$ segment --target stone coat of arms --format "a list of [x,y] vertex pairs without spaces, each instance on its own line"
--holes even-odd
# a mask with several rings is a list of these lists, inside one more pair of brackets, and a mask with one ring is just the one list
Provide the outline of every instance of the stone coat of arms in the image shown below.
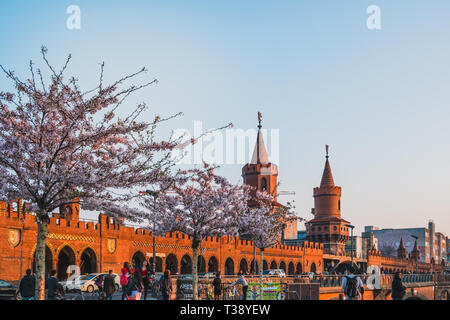
[[8,234],[8,241],[10,245],[14,248],[18,246],[20,244],[21,238],[21,231],[17,229],[9,229]]
[[107,248],[109,253],[114,253],[116,250],[116,239],[108,239],[107,242]]

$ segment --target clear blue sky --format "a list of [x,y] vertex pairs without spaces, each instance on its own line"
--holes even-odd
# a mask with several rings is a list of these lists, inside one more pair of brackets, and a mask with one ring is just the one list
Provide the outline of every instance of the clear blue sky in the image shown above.
[[[175,128],[192,128],[194,120],[201,120],[206,129],[232,122],[238,128],[248,129],[256,127],[256,111],[263,112],[265,128],[280,129],[280,178],[282,190],[296,191],[297,210],[302,217],[311,218],[310,209],[313,205],[312,188],[320,183],[324,162],[324,144],[331,145],[331,164],[336,184],[343,187],[342,216],[355,224],[359,233],[365,225],[396,228],[425,226],[429,218],[435,219],[437,230],[450,234],[450,172],[449,168],[450,70],[450,1],[384,0],[236,1],[139,1],[73,0],[69,1],[3,0],[0,4],[0,63],[25,76],[29,59],[38,60],[40,45],[47,45],[51,60],[60,66],[69,52],[74,56],[71,71],[89,88],[98,78],[97,68],[102,61],[106,62],[106,78],[111,80],[143,66],[149,67],[148,79],[156,77],[161,83],[139,93],[130,103],[132,107],[136,101],[147,101],[152,108],[149,117],[154,113],[168,114],[183,111],[186,116],[170,123]],[[366,9],[371,3],[381,7],[382,30],[372,32],[366,28]],[[81,7],[81,30],[68,30],[66,9],[71,3]],[[241,165],[223,165],[221,172],[236,183],[240,178]],[[5,78],[0,76],[0,86],[5,89]]]

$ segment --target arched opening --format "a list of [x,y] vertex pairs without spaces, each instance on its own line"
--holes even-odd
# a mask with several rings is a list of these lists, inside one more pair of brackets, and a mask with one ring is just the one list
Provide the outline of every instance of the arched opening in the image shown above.
[[58,262],[57,271],[58,279],[61,281],[66,280],[68,277],[68,272],[69,272],[68,268],[70,265],[74,265],[76,264],[76,260],[74,251],[68,246],[64,246],[66,247],[62,248],[58,255]]
[[136,267],[134,268],[141,268],[143,264],[143,263],[146,259],[144,255],[141,251],[138,251],[133,255],[132,260],[132,265]]
[[288,275],[294,275],[295,273],[295,268],[293,262],[289,262],[288,269]]
[[171,275],[179,273],[178,272],[178,262],[177,257],[173,254],[169,254],[166,259],[166,270],[170,270]]
[[246,275],[248,272],[248,264],[246,259],[244,257],[242,260],[241,258],[239,269],[240,272],[244,272]]
[[206,271],[206,262],[203,256],[201,255],[199,255],[198,258],[198,264],[197,262],[198,269],[198,273],[205,273]]
[[[156,257],[155,262],[155,267],[156,271],[154,272],[163,272],[163,261],[160,257]],[[153,258],[152,256],[149,260],[149,266],[152,270],[153,266]]]
[[263,191],[267,191],[267,180],[266,178],[262,178],[261,181],[261,190]]
[[272,269],[278,269],[276,261],[272,261],[270,265],[270,269],[274,270]]
[[285,274],[286,272],[286,265],[284,261],[283,260],[280,264],[280,269],[284,270]]
[[81,274],[86,274],[97,273],[97,258],[95,253],[91,248],[87,248],[82,252],[80,260],[80,270]]
[[259,267],[258,262],[253,259],[250,265],[250,273],[253,274],[258,274],[259,272]]
[[192,274],[192,261],[189,255],[184,255],[181,260],[180,267],[180,274]]
[[228,258],[225,263],[225,275],[234,275],[234,263],[232,259],[230,258]]
[[314,263],[312,263],[310,268],[310,272],[316,273],[316,264]]
[[443,291],[442,291],[440,296],[440,300],[450,300],[450,296],[449,291],[445,290]]
[[214,256],[213,256],[209,259],[208,264],[208,272],[218,272],[218,261],[216,257]]
[[[48,278],[49,274],[49,273],[53,268],[53,256],[51,251],[47,245],[46,247],[45,266],[45,278]],[[33,258],[32,269],[35,274],[37,272],[36,268],[35,255],[34,253]]]
[[269,269],[268,264],[266,260],[263,260],[263,271],[266,270],[268,270]]
[[296,274],[302,274],[303,270],[302,272],[302,267],[301,263],[297,263],[296,270]]

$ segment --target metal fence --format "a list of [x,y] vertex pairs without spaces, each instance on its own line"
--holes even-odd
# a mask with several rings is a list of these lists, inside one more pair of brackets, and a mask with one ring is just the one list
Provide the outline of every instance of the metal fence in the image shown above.
[[[322,288],[340,288],[342,285],[342,281],[345,275],[298,275],[294,276],[279,277],[275,276],[263,276],[263,283],[274,282],[279,282],[287,299],[302,300],[308,300],[308,295],[303,294],[301,290],[307,289],[311,292],[314,286]],[[431,285],[444,284],[450,284],[450,275],[422,274],[406,274],[401,276],[403,284],[409,287],[419,284],[427,284]],[[222,283],[220,300],[238,300],[242,299],[242,286],[238,284],[232,284],[237,280],[237,276],[222,276]],[[215,299],[214,294],[214,289],[212,284],[213,278],[199,278],[199,285],[198,287],[199,299],[204,300],[211,300]],[[381,288],[390,288],[394,279],[394,275],[390,274],[380,274]],[[249,275],[245,277],[249,283],[259,282],[260,278],[258,275]],[[367,284],[370,275],[362,274],[356,276],[360,277],[364,284]],[[296,293],[293,292],[296,287]]]

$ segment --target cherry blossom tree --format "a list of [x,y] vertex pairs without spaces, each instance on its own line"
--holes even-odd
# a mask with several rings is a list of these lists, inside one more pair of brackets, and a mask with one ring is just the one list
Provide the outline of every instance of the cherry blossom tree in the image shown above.
[[80,200],[83,209],[103,211],[114,217],[139,222],[146,218],[145,214],[129,205],[129,201],[136,195],[134,188],[156,183],[171,169],[172,162],[169,154],[179,143],[170,137],[167,141],[156,141],[155,132],[157,125],[178,115],[170,116],[164,119],[157,115],[151,122],[137,121],[146,109],[144,102],[138,105],[124,116],[119,116],[117,112],[130,95],[157,82],[152,80],[139,85],[127,84],[147,72],[145,68],[124,77],[110,84],[104,84],[104,63],[100,67],[98,86],[87,91],[81,91],[77,78],[64,76],[70,60],[70,55],[62,69],[57,72],[47,60],[47,49],[42,47],[42,57],[51,81],[45,82],[43,73],[30,62],[30,77],[23,81],[12,72],[0,66],[6,76],[14,86],[14,93],[0,91],[0,201],[13,201],[20,198],[28,203],[28,210],[35,215],[37,226],[37,242],[35,255],[37,282],[36,299],[44,299],[45,251],[47,235],[47,226],[53,210]]
[[205,163],[203,169],[194,169],[183,172],[181,176],[161,188],[167,191],[153,197],[146,197],[142,199],[142,205],[154,226],[153,232],[163,236],[169,232],[181,232],[191,237],[193,254],[193,266],[192,270],[193,282],[193,300],[198,298],[198,260],[199,248],[203,240],[208,236],[217,237],[228,235],[238,236],[240,218],[247,210],[248,193],[245,186],[233,185],[224,178],[215,174],[215,167]]
[[274,198],[270,193],[252,190],[251,194],[254,195],[249,202],[249,209],[240,218],[240,234],[254,241],[255,246],[260,250],[260,290],[259,299],[262,300],[263,294],[263,261],[264,249],[269,248],[280,243],[286,225],[296,219],[297,219],[293,213],[293,205],[290,203],[284,206],[274,201]]

